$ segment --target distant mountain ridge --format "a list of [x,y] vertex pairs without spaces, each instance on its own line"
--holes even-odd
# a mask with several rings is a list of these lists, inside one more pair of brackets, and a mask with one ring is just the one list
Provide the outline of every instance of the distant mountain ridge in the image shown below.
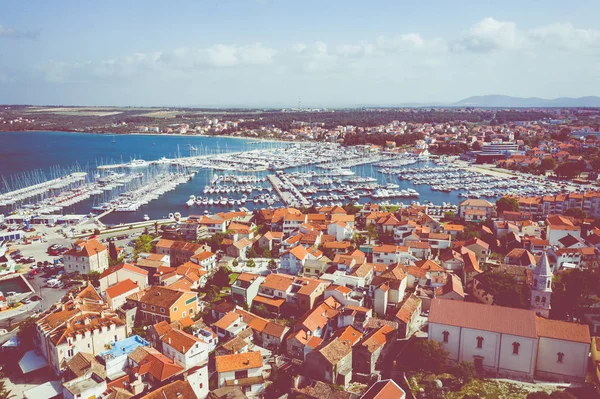
[[568,97],[563,97],[552,99],[546,99],[535,97],[526,98],[501,95],[484,95],[468,97],[452,104],[452,106],[467,107],[600,107],[600,97],[594,96],[590,96],[574,98]]

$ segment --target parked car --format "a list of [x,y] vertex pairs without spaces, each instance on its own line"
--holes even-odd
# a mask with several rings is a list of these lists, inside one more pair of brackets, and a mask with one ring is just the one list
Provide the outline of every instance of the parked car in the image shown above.
[[26,298],[22,300],[21,301],[22,304],[27,304],[31,303],[31,300],[27,298]]
[[29,298],[32,301],[36,301],[34,302],[41,301],[42,298],[39,296],[35,295]]

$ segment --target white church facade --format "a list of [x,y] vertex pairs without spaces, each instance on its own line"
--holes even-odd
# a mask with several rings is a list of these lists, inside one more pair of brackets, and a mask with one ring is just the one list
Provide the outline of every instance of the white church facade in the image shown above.
[[591,341],[588,326],[574,323],[546,319],[537,315],[535,310],[526,310],[436,298],[432,300],[429,317],[429,339],[439,342],[448,351],[452,362],[464,361],[473,362],[477,370],[493,376],[528,380],[539,379],[554,381],[583,382],[586,375]]

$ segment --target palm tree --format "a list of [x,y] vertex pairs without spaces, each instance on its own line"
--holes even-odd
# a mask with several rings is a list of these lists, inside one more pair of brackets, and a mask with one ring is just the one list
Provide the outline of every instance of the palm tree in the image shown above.
[[5,385],[5,381],[0,381],[0,399],[7,399],[16,398],[16,395],[12,394],[11,391],[6,389]]

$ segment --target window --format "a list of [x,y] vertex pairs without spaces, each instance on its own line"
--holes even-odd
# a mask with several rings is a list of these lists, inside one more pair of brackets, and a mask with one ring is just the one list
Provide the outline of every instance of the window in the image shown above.
[[482,343],[483,345],[484,338],[480,336],[479,336],[476,338],[477,342],[477,348],[480,349],[482,348]]
[[182,318],[185,318],[186,317],[186,313],[184,310],[182,313]]
[[155,306],[153,305],[151,305],[151,310],[154,311],[155,310]]
[[513,345],[513,354],[518,355],[519,353],[520,343],[516,342],[513,342],[512,347]]
[[194,309],[192,308],[189,309],[189,314],[192,315],[193,315],[194,311]]
[[558,353],[557,354],[557,362],[559,363],[563,363],[564,355],[564,353],[560,352]]
[[540,297],[538,296],[535,297],[535,302],[539,302],[540,301]]
[[534,279],[534,284],[533,285],[535,289],[537,286],[537,279]]
[[449,332],[447,331],[443,331],[442,336],[443,334],[443,341],[444,343],[448,343],[449,336]]
[[146,305],[144,302],[142,305],[143,310],[144,309],[146,309]]
[[174,307],[173,310],[173,312],[177,312],[177,307]]
[[165,308],[162,308],[161,306],[160,311],[161,313],[165,313]]
[[542,303],[545,303],[546,301],[546,297],[542,297],[541,300]]
[[551,281],[549,279],[547,282],[547,288],[550,288]]

